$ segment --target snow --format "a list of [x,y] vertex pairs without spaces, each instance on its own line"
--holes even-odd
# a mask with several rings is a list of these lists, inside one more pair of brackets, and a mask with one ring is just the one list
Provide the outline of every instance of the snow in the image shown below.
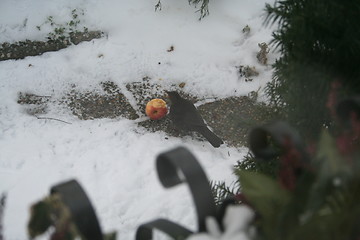
[[[159,182],[155,169],[155,159],[158,154],[178,146],[185,146],[197,157],[210,180],[221,180],[230,183],[235,180],[231,168],[247,152],[246,148],[236,148],[225,145],[218,149],[205,142],[200,142],[187,137],[182,139],[168,136],[163,132],[151,133],[140,127],[133,121],[121,118],[82,121],[73,116],[68,109],[53,105],[46,116],[70,122],[70,124],[52,120],[41,120],[26,114],[23,106],[16,103],[18,92],[28,92],[60,98],[74,83],[80,89],[95,89],[101,81],[111,80],[124,89],[126,83],[137,81],[148,75],[152,81],[167,89],[173,84],[186,83],[184,90],[195,95],[221,98],[245,95],[260,88],[261,94],[265,84],[270,80],[272,71],[270,66],[263,66],[256,62],[256,54],[259,50],[258,43],[270,41],[272,29],[262,26],[265,0],[226,0],[209,2],[210,15],[200,22],[193,6],[189,6],[187,0],[162,0],[162,10],[155,12],[154,7],[157,1],[139,0],[135,1],[103,0],[71,0],[55,1],[43,0],[0,0],[0,42],[14,42],[24,40],[45,40],[50,29],[44,25],[40,31],[35,27],[43,24],[48,16],[53,16],[55,21],[62,24],[69,21],[71,9],[84,10],[80,25],[106,32],[106,37],[35,57],[0,62],[0,193],[6,192],[8,196],[4,219],[4,235],[7,240],[27,240],[26,226],[29,216],[29,206],[47,195],[50,187],[60,182],[75,178],[80,182],[89,196],[95,208],[104,232],[118,230],[118,239],[133,239],[138,225],[159,217],[168,218],[195,230],[196,219],[189,191],[185,185],[164,189]],[[251,82],[246,82],[237,75],[238,65],[255,66],[261,74]],[[252,28],[248,37],[243,34],[242,30],[247,24]],[[269,52],[269,63],[275,62],[277,52]],[[174,45],[174,52],[165,51]]]

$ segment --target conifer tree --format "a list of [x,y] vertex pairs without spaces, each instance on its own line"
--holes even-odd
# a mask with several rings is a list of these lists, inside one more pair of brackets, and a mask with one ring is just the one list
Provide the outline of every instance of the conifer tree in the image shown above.
[[[338,134],[331,135],[322,129],[324,125],[331,126],[339,125],[335,112],[335,103],[348,96],[359,95],[360,91],[360,28],[357,23],[360,12],[360,0],[343,0],[277,0],[273,5],[267,4],[265,24],[278,24],[278,28],[273,34],[272,44],[279,49],[281,56],[274,65],[275,70],[272,81],[268,84],[267,91],[272,103],[277,107],[283,118],[298,129],[309,144],[314,143],[315,148],[311,163],[311,170],[297,178],[290,184],[288,171],[291,167],[281,168],[276,163],[283,163],[294,161],[294,156],[284,156],[274,159],[267,165],[257,162],[253,156],[249,155],[233,168],[238,179],[239,189],[234,189],[229,193],[228,188],[222,185],[213,191],[218,199],[241,192],[260,217],[253,222],[258,231],[257,239],[358,239],[360,235],[358,230],[360,215],[359,199],[360,181],[358,175],[360,150],[359,137],[359,106],[356,116],[351,120],[352,128],[343,132],[338,128]],[[241,202],[245,198],[239,198]]]
[[309,0],[279,0],[272,5],[266,4],[267,15],[265,23],[270,24],[278,23],[278,30],[273,33],[272,43],[280,50],[281,56],[274,65],[275,70],[272,82],[268,84],[267,91],[272,103],[276,105],[290,123],[298,128],[306,138],[313,139],[319,136],[322,125],[332,125],[327,109],[322,107],[326,104],[331,83],[336,82],[342,85],[343,95],[352,95],[360,92],[360,70],[358,66],[360,61],[360,28],[358,24],[358,19],[360,12],[360,0],[319,0],[315,1]]

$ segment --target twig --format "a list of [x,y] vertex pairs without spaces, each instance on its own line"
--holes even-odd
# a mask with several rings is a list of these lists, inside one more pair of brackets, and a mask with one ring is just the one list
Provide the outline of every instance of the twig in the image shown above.
[[44,120],[53,120],[61,122],[68,124],[72,124],[72,123],[64,121],[65,120],[55,119],[57,118],[44,117],[40,117],[36,115],[34,115],[37,119]]
[[3,221],[2,223],[3,218],[5,205],[6,199],[6,195],[3,193],[0,197],[0,240],[4,240],[3,233]]
[[50,96],[45,95],[41,95],[33,94],[25,93],[26,95],[30,95],[41,98],[50,98],[53,96],[48,95]]
[[162,8],[161,1],[162,0],[159,0],[157,4],[155,6],[155,11],[159,10],[160,12]]

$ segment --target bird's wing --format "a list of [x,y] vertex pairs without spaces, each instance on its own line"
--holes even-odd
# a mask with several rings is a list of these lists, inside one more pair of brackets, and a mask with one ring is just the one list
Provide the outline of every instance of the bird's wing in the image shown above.
[[188,125],[195,126],[206,126],[206,125],[203,119],[194,105],[190,102],[187,101],[185,102],[186,101],[182,102],[181,106],[175,106],[174,105],[172,114],[174,115],[179,123],[184,123]]
[[186,112],[184,116],[184,120],[188,122],[190,124],[196,126],[206,126],[206,125],[201,115],[200,115],[197,110],[196,112]]

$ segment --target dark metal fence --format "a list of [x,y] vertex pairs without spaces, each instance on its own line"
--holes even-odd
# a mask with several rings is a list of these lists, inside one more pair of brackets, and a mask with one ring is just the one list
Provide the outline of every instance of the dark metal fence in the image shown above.
[[[220,206],[216,206],[214,200],[209,182],[202,168],[197,160],[186,148],[180,147],[163,153],[158,156],[156,160],[156,168],[161,184],[166,188],[170,188],[179,184],[187,184],[190,190],[195,207],[197,216],[197,228],[196,232],[207,232],[205,221],[206,217],[213,217],[217,220],[219,225],[223,231],[222,220],[226,206],[235,202],[231,199],[227,200]],[[306,150],[305,145],[297,131],[286,123],[278,121],[253,129],[250,133],[249,138],[250,148],[257,159],[265,161],[269,159],[286,154],[290,149],[295,149],[298,157],[301,161],[303,165],[309,164],[310,158]],[[63,202],[70,210],[73,220],[81,234],[88,240],[103,240],[103,234],[94,210],[89,199],[79,183],[75,179],[67,182],[56,185],[51,188],[51,194],[59,194]],[[170,220],[160,218],[140,225],[136,231],[136,240],[150,240],[153,236],[153,230],[160,230],[175,239],[183,239],[195,233],[194,232]],[[336,110],[337,118],[345,125],[349,124],[353,116],[352,113],[356,113],[360,117],[360,98],[350,98],[340,102]]]

